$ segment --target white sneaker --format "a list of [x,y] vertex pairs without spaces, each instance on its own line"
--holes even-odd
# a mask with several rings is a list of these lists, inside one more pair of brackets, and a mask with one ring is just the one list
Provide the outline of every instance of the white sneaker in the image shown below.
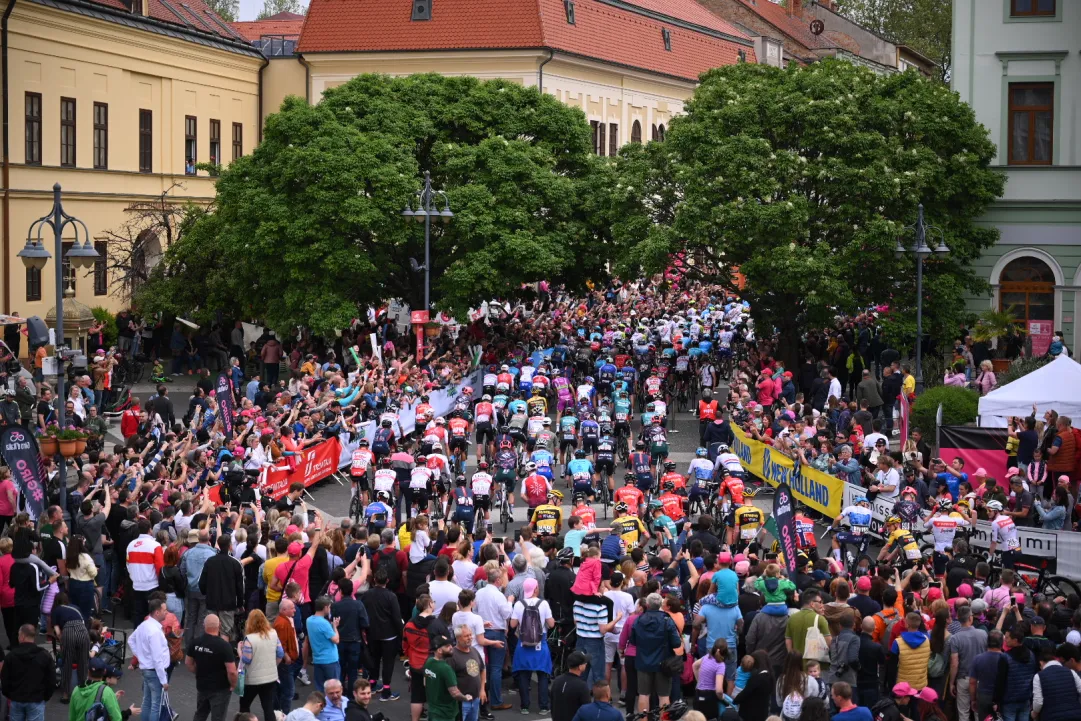
[[311,681],[309,680],[308,675],[306,669],[302,669],[300,673],[298,674],[297,679],[301,684],[306,686],[311,685]]

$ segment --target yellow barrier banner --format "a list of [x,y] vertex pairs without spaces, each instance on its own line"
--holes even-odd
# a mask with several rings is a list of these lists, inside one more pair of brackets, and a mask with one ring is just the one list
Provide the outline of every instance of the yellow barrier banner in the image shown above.
[[795,462],[782,453],[763,443],[750,438],[738,427],[733,427],[735,437],[733,452],[738,455],[745,470],[775,487],[783,483],[788,483],[794,497],[799,501],[831,518],[838,516],[842,509],[845,482],[803,464],[798,478],[795,473]]

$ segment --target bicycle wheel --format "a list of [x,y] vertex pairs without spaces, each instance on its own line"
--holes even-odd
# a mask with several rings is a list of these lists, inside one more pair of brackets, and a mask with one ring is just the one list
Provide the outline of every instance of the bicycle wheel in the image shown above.
[[363,510],[361,506],[361,499],[359,495],[355,495],[350,499],[349,512],[349,516],[354,519],[354,522],[358,523]]
[[1040,592],[1050,599],[1056,598],[1060,596],[1067,597],[1071,594],[1081,597],[1081,587],[1073,580],[1060,576],[1054,575],[1044,579],[1040,585]]
[[504,534],[506,533],[511,519],[511,514],[508,500],[505,495],[502,500],[500,511],[502,529]]

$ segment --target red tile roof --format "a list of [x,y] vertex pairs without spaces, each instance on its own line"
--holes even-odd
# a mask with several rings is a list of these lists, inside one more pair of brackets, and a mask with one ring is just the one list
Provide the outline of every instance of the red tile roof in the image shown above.
[[795,41],[810,49],[825,47],[831,45],[812,33],[809,28],[810,22],[815,18],[806,16],[802,17],[789,14],[786,8],[769,0],[737,0],[764,20]]
[[280,13],[274,16],[262,20],[252,21],[241,21],[229,23],[230,26],[249,41],[257,41],[264,36],[299,36],[306,16],[292,13]]
[[[244,37],[232,29],[201,0],[149,0],[148,4],[149,18],[217,36],[236,42],[245,42]],[[127,11],[129,6],[122,0],[89,0],[96,4]]]
[[[575,25],[567,24],[563,0],[433,0],[431,21],[412,22],[409,0],[312,0],[298,47],[301,53],[533,48],[549,48],[566,53],[691,80],[710,68],[737,62],[741,48],[752,62],[755,55],[747,37],[729,24],[700,7],[694,0],[575,0]],[[670,31],[672,51],[665,51],[661,29]],[[680,22],[665,21],[658,13]],[[717,37],[722,33],[736,40]],[[690,28],[688,23],[708,30]]]

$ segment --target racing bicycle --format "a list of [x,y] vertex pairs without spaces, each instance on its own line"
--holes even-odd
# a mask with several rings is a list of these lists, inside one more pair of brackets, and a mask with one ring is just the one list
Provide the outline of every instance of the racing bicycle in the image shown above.
[[[1041,559],[1038,565],[1016,562],[1012,565],[1020,583],[1027,585],[1033,594],[1038,593],[1049,599],[1054,599],[1060,597],[1067,597],[1072,594],[1081,598],[1081,585],[1069,578],[1049,573],[1049,564],[1047,559]],[[994,558],[990,559],[991,570],[985,587],[990,588],[997,584],[1002,568],[1000,556],[996,553]]]
[[[869,574],[876,566],[876,561],[866,552],[872,538],[868,532],[861,535],[861,542],[857,544],[846,542],[839,542],[841,549],[842,561],[845,568],[852,577]],[[848,530],[840,527],[829,527],[824,535],[836,534]],[[858,570],[863,567],[862,573]]]

